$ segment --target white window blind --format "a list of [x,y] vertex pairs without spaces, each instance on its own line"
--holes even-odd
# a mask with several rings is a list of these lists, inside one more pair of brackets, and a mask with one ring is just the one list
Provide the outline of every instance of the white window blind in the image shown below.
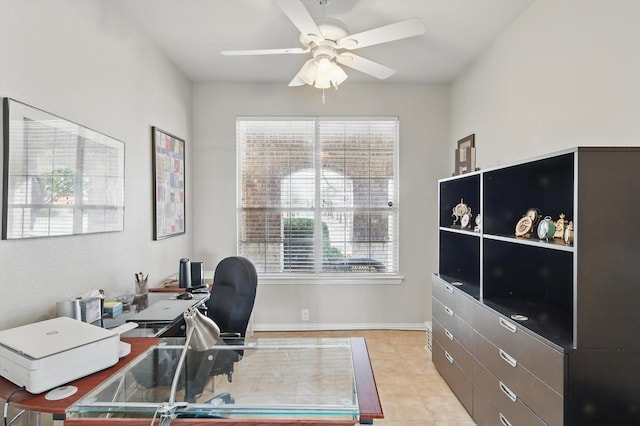
[[398,273],[398,187],[398,122],[397,118],[355,119],[317,118],[303,119],[239,118],[237,122],[239,254],[250,258],[261,273],[328,273]]

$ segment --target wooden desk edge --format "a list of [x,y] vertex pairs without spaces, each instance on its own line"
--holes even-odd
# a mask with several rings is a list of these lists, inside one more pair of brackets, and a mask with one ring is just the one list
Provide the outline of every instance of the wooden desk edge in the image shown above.
[[153,292],[162,293],[178,293],[183,292],[187,289],[186,288],[182,288],[175,286],[171,286],[173,287],[152,287],[148,288],[148,292],[155,293]]
[[353,361],[356,386],[361,419],[382,419],[384,416],[377,389],[376,383],[367,348],[365,339],[361,337],[350,338]]
[[[313,420],[293,420],[289,421],[283,420],[243,420],[221,419],[185,419],[177,418],[171,420],[171,425],[198,426],[210,426],[213,424],[221,424],[227,426],[290,426],[294,425],[301,426],[353,426],[355,421],[325,420],[321,421]],[[149,419],[102,418],[98,419],[94,418],[71,418],[65,421],[65,426],[104,426],[108,423],[111,426],[149,426]]]
[[[69,383],[71,385],[78,387],[78,392],[70,397],[62,400],[54,401],[45,400],[45,393],[34,395],[27,392],[18,392],[11,397],[10,405],[18,409],[61,415],[65,415],[68,408],[81,399],[97,386],[111,376],[115,374],[149,348],[160,340],[156,338],[122,338],[123,341],[129,342],[132,346],[131,353],[117,362],[114,366]],[[361,419],[380,419],[384,417],[366,345],[364,338],[351,338],[351,344],[355,378]],[[0,398],[5,400],[18,387],[0,376]],[[88,426],[97,419],[79,419],[78,424],[82,423]],[[302,421],[298,424],[313,425],[318,423]],[[200,424],[197,422],[192,422],[186,421],[190,424]],[[127,425],[126,421],[117,424]],[[66,421],[72,423],[74,418]],[[341,421],[334,424],[341,425]],[[240,422],[236,424],[246,424]]]
[[[157,343],[160,340],[156,338],[146,338],[142,337],[134,338],[129,338],[123,337],[122,340],[131,344],[131,353],[122,358],[113,366],[69,383],[67,384],[75,386],[79,389],[75,394],[65,399],[54,401],[50,401],[45,399],[46,392],[39,394],[32,394],[25,391],[16,392],[11,398],[10,405],[18,409],[23,409],[29,411],[49,413],[56,415],[64,415],[67,409],[85,396],[97,386],[110,377],[115,374],[149,348]],[[5,401],[18,386],[0,376],[0,397]]]

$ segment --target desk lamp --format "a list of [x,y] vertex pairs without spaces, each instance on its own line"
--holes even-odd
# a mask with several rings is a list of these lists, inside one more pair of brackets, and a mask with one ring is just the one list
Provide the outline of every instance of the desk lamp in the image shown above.
[[197,308],[189,307],[183,314],[186,325],[186,340],[177,365],[171,387],[169,401],[162,406],[159,410],[162,419],[166,419],[171,417],[175,408],[178,406],[188,405],[186,402],[175,403],[175,396],[181,370],[189,348],[202,352],[212,348],[216,346],[220,338],[220,330],[216,323],[208,317],[203,315]]

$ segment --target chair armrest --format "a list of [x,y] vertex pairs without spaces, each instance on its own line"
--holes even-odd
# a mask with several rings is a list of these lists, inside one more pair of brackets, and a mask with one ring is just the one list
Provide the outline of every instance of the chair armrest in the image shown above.
[[245,338],[243,337],[238,333],[221,333],[220,338],[221,336],[221,343],[222,343],[229,346],[241,346],[245,344]]

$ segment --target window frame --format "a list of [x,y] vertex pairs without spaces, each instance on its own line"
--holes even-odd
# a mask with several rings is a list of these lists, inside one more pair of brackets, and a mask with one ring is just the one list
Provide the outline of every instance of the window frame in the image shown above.
[[[392,235],[394,239],[392,253],[396,270],[391,272],[325,272],[316,270],[307,272],[259,272],[261,284],[400,284],[404,279],[400,272],[400,262],[399,219],[400,215],[399,202],[399,147],[400,143],[399,132],[399,118],[395,116],[346,116],[342,117],[326,116],[237,116],[236,121],[236,161],[237,167],[236,174],[237,198],[236,202],[237,226],[237,248],[239,255],[241,251],[241,238],[243,222],[243,182],[242,155],[244,151],[240,146],[241,140],[239,127],[241,122],[258,121],[290,122],[297,121],[310,121],[314,123],[314,167],[316,171],[320,156],[319,153],[322,148],[320,141],[320,121],[336,122],[395,121],[396,123],[393,151],[393,171],[394,203],[393,207],[394,213],[392,222],[395,228]],[[314,262],[317,266],[320,261],[317,257],[317,253],[323,249],[314,244]],[[313,211],[322,211],[322,208],[318,208]],[[316,228],[320,227],[320,224],[316,224]]]

